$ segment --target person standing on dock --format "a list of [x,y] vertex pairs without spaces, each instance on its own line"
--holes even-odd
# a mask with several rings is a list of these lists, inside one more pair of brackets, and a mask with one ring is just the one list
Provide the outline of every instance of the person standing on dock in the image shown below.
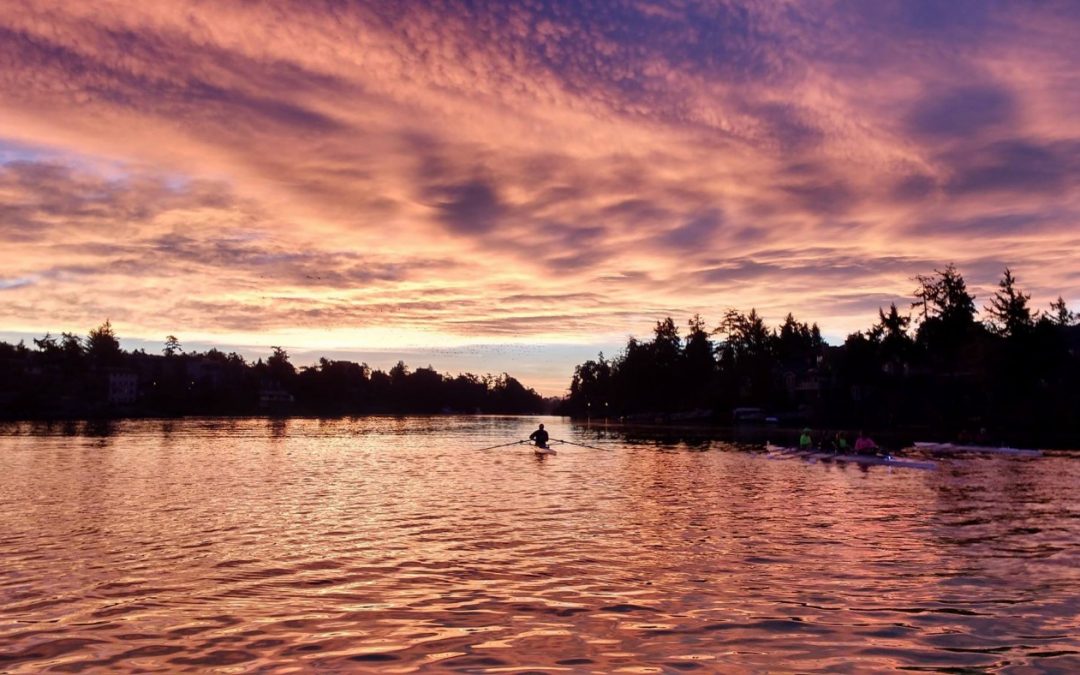
[[547,448],[549,439],[549,433],[544,429],[544,425],[542,422],[536,430],[530,434],[529,439],[533,441],[537,448]]

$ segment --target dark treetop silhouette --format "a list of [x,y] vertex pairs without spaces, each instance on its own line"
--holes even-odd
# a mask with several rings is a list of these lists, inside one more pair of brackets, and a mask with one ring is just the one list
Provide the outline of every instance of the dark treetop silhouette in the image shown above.
[[[809,325],[788,314],[781,326],[770,330],[756,311],[727,310],[717,328],[709,330],[700,315],[691,318],[684,338],[671,317],[657,323],[651,341],[629,340],[623,353],[611,360],[601,355],[576,367],[568,396],[557,409],[567,415],[655,420],[739,421],[733,410],[752,411],[798,425],[921,431],[956,438],[979,431],[999,441],[1076,445],[1080,438],[1080,326],[1060,296],[1045,314],[1031,309],[1009,268],[985,308],[986,323],[978,322],[975,300],[958,270],[953,265],[916,278],[912,318],[892,304],[869,329],[850,334],[842,346],[827,346],[816,324]],[[410,371],[401,361],[387,373],[353,362],[321,359],[317,365],[296,369],[283,349],[275,347],[269,358],[250,363],[234,352],[185,353],[178,338],[168,335],[161,355],[123,351],[108,320],[83,338],[70,333],[33,339],[34,348],[0,342],[0,415],[9,418],[65,418],[86,416],[280,413],[324,415],[459,412],[533,413],[545,410],[545,400],[510,376],[442,375],[429,367]]]
[[710,332],[699,315],[691,319],[683,339],[671,317],[657,323],[651,341],[629,340],[623,353],[610,360],[601,355],[576,367],[561,413],[584,417],[620,417],[635,421],[671,421],[697,419],[737,423],[740,411],[752,410],[792,426],[812,423],[817,426],[905,430],[958,438],[981,430],[995,440],[1077,445],[1080,435],[1080,328],[1060,297],[1045,314],[1033,311],[1008,268],[986,309],[986,323],[977,322],[975,301],[957,268],[951,266],[915,278],[914,319],[891,305],[870,329],[850,334],[842,346],[826,346],[816,325],[799,322],[790,313],[780,327],[770,330],[756,312],[727,311],[719,325]]
[[250,363],[235,353],[226,354],[214,349],[201,353],[185,353],[177,337],[168,335],[162,355],[123,351],[108,320],[83,339],[65,332],[59,339],[49,334],[33,341],[36,349],[0,342],[0,416],[11,418],[59,418],[124,415],[235,415],[269,413],[336,415],[374,413],[422,413],[455,412],[533,413],[543,411],[546,402],[536,393],[505,373],[499,376],[464,374],[453,377],[439,373],[429,367],[411,371],[401,361],[387,373],[358,363],[321,359],[316,366],[295,369],[285,350],[275,346],[269,358]]

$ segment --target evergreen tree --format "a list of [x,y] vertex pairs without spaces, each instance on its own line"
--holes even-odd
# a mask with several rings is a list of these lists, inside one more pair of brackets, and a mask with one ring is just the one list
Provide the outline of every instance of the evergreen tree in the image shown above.
[[63,356],[63,367],[66,373],[70,375],[85,368],[85,348],[82,340],[78,335],[68,332],[61,333],[61,348]]
[[102,325],[90,331],[86,340],[86,351],[95,365],[115,365],[119,363],[122,355],[119,342],[108,319]]
[[976,310],[974,302],[975,296],[967,292],[966,283],[954,264],[950,263],[944,270],[936,270],[933,276],[917,275],[916,279],[921,287],[915,291],[916,301],[911,306],[920,308],[923,320],[936,317],[949,324],[967,324],[973,322]]
[[916,334],[917,340],[931,352],[937,354],[943,361],[950,361],[958,354],[964,344],[972,338],[978,327],[975,321],[975,296],[967,292],[965,280],[951,262],[944,270],[935,270],[934,276],[917,275],[915,279],[921,285],[914,293],[916,300],[911,306],[919,309],[922,319]]
[[1032,327],[1036,318],[1027,305],[1031,295],[1023,293],[1016,288],[1016,280],[1007,266],[1002,279],[999,283],[999,289],[991,299],[990,304],[984,308],[990,317],[988,323],[991,330],[995,333],[1004,337],[1012,337],[1026,331]]
[[913,343],[907,331],[911,321],[910,316],[901,316],[895,303],[891,303],[888,315],[879,307],[879,321],[870,331],[871,339],[880,345],[882,357],[887,360],[900,361],[904,360],[909,356]]
[[163,352],[166,357],[171,357],[183,351],[179,341],[174,335],[167,335],[164,345]]
[[656,323],[654,330],[654,339],[651,345],[655,364],[662,369],[674,369],[680,358],[681,350],[681,339],[674,321],[670,316]]
[[1048,318],[1055,324],[1059,326],[1069,326],[1076,322],[1077,318],[1077,314],[1068,309],[1063,298],[1059,296],[1056,301],[1050,303],[1051,313],[1048,314]]
[[727,311],[717,331],[725,337],[720,346],[720,365],[725,386],[733,390],[739,402],[752,405],[764,405],[770,396],[774,365],[773,336],[754,308],[747,315],[732,309]]
[[726,337],[722,344],[721,348],[729,351],[736,360],[762,358],[768,356],[770,352],[770,334],[763,321],[754,308],[748,314],[744,314],[734,309],[729,309],[717,331]]
[[269,374],[276,379],[280,383],[284,384],[291,380],[296,374],[296,370],[289,360],[289,356],[285,349],[278,346],[272,346],[272,355],[268,358],[266,363]]
[[603,353],[599,353],[597,360],[589,360],[579,365],[575,369],[570,386],[570,398],[577,412],[582,413],[590,412],[592,404],[607,409],[613,401],[612,392],[612,366],[604,357]]
[[61,348],[57,342],[57,338],[48,333],[47,333],[40,339],[34,338],[33,341],[40,351],[47,356],[52,356],[60,352]]
[[713,344],[705,327],[705,321],[696,313],[688,323],[688,333],[684,342],[683,361],[682,392],[686,405],[706,407],[707,389],[715,374],[716,364]]
[[784,368],[800,372],[804,372],[815,365],[818,352],[823,342],[816,324],[812,327],[796,320],[792,313],[787,313],[784,322],[774,334],[772,350],[779,362]]

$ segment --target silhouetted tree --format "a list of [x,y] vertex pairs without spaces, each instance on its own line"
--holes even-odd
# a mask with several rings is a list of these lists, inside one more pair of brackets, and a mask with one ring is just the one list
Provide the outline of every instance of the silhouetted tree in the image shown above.
[[69,332],[65,332],[60,335],[62,340],[61,344],[63,352],[70,357],[80,358],[84,352],[84,346],[82,340],[78,335]]
[[[498,377],[465,374],[450,379],[429,366],[412,372],[401,361],[387,374],[362,364],[324,359],[297,372],[284,349],[276,346],[269,358],[249,365],[238,353],[225,354],[217,350],[156,356],[140,350],[125,354],[115,342],[117,361],[140,378],[137,413],[157,415],[190,414],[251,414],[259,411],[260,396],[272,383],[284,387],[296,400],[290,411],[314,414],[360,414],[373,412],[428,413],[444,411],[522,413],[542,412],[546,404],[541,396],[505,373]],[[115,341],[110,324],[105,324],[89,337],[99,358],[90,358],[83,369],[83,348],[79,337],[65,333],[60,343],[50,334],[35,341],[36,350],[0,342],[0,417],[48,415],[71,416],[106,413],[107,373],[98,369],[111,366],[110,336]]]
[[882,359],[898,364],[905,362],[910,358],[914,343],[907,331],[911,321],[910,316],[901,316],[895,303],[891,303],[888,315],[879,307],[879,322],[870,329],[870,339],[879,345]]
[[1056,301],[1050,303],[1051,312],[1047,315],[1050,321],[1059,326],[1068,326],[1074,324],[1077,320],[1077,314],[1068,309],[1064,300],[1060,295]]
[[183,352],[179,340],[173,335],[168,335],[165,340],[163,352],[166,357],[171,357]]
[[734,309],[729,309],[716,332],[726,337],[721,344],[721,350],[729,352],[736,361],[743,359],[756,359],[768,357],[770,348],[770,334],[763,321],[754,308],[748,314],[744,314]]
[[657,323],[654,329],[654,339],[652,343],[652,352],[657,365],[663,368],[674,368],[676,363],[680,359],[681,341],[676,324],[670,316]]
[[596,360],[589,360],[575,367],[575,371],[570,384],[570,400],[574,406],[572,412],[579,414],[591,414],[593,405],[597,406],[597,411],[608,408],[617,400],[613,397],[612,367],[601,352]]
[[445,386],[447,406],[455,411],[469,413],[481,411],[487,409],[488,385],[486,380],[472,373],[465,373],[447,381]]
[[409,370],[404,361],[399,360],[395,366],[390,370],[389,375],[393,384],[396,386],[403,386],[409,374]]
[[943,270],[936,270],[933,276],[917,275],[916,280],[921,284],[915,292],[916,301],[912,305],[920,310],[921,322],[916,333],[916,339],[926,350],[937,358],[939,364],[954,361],[964,346],[973,339],[981,328],[975,321],[975,297],[967,292],[965,280],[951,263]]
[[703,406],[709,397],[708,389],[715,376],[716,367],[715,348],[703,319],[696,313],[688,322],[688,332],[684,344],[680,390],[679,394],[685,406]]
[[47,356],[52,356],[60,353],[61,348],[57,341],[57,338],[48,333],[46,333],[41,339],[34,338],[33,341],[40,351]]
[[101,326],[90,331],[86,341],[86,351],[94,363],[98,365],[117,365],[121,358],[121,351],[119,341],[116,337],[110,321],[106,320]]
[[975,312],[974,296],[967,293],[965,280],[951,262],[944,270],[935,270],[935,275],[918,275],[914,278],[919,282],[920,286],[915,293],[916,300],[912,306],[920,308],[924,322],[936,316],[948,323],[964,323],[973,321]]
[[490,409],[494,412],[507,413],[533,409],[537,409],[540,401],[539,395],[534,391],[525,387],[519,381],[505,373],[504,373],[492,383]]
[[667,317],[662,321],[656,323],[652,342],[648,344],[649,356],[646,370],[641,374],[651,382],[653,390],[651,407],[656,410],[673,410],[679,407],[682,398],[680,389],[682,372],[682,342],[676,325],[672,317]]
[[85,369],[85,348],[81,337],[73,333],[67,332],[61,333],[62,368],[67,376],[70,377],[76,373]]
[[772,351],[784,368],[798,372],[804,372],[815,365],[817,356],[824,345],[819,329],[815,323],[812,327],[807,324],[797,321],[792,313],[788,313],[783,323],[774,334]]
[[[657,322],[651,342],[629,338],[624,351],[613,360],[589,360],[575,369],[565,410],[573,414],[595,413],[598,398],[609,396],[618,414],[653,416],[680,406],[685,410],[699,406],[712,407],[721,418],[732,407],[752,405],[780,412],[780,418],[816,420],[838,425],[889,425],[916,424],[952,436],[996,422],[1021,434],[1036,433],[1040,428],[1080,430],[1080,424],[1072,422],[1080,394],[1073,382],[1080,379],[1080,329],[1070,325],[1077,319],[1060,297],[1038,321],[1008,270],[999,293],[986,309],[994,324],[1010,328],[992,333],[976,320],[975,300],[958,270],[951,264],[931,275],[919,275],[913,306],[917,308],[918,330],[912,335],[912,316],[901,314],[895,303],[878,310],[878,321],[867,330],[850,334],[842,347],[827,347],[816,324],[809,326],[789,314],[775,330],[770,330],[756,311],[728,310],[714,334],[720,336],[714,347],[699,315],[690,320],[685,340],[680,341],[672,319]],[[668,378],[673,354],[678,354],[679,377]]]
[[622,355],[615,360],[613,371],[614,387],[618,402],[618,409],[628,411],[655,411],[655,405],[659,398],[652,377],[654,370],[652,361],[653,355],[650,345],[631,337]]
[[768,402],[772,392],[774,356],[772,335],[753,307],[747,315],[733,308],[728,310],[716,332],[723,337],[718,349],[723,386],[734,393],[736,401],[747,404],[762,405]]
[[281,383],[286,383],[292,380],[296,373],[295,367],[290,363],[288,353],[282,348],[278,346],[272,346],[272,353],[266,363],[269,374]]
[[1004,337],[1011,337],[1027,331],[1033,326],[1036,317],[1027,305],[1031,295],[1023,293],[1016,288],[1016,280],[1007,266],[1002,279],[999,283],[999,289],[991,299],[990,304],[984,308],[989,316],[988,326],[995,333]]

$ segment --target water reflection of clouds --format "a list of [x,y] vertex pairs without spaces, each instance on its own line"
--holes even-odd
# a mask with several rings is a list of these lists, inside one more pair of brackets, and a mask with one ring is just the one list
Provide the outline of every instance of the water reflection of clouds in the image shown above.
[[[3,564],[19,591],[0,598],[0,610],[23,621],[0,629],[8,667],[35,670],[60,658],[71,668],[215,666],[347,670],[351,667],[560,668],[683,670],[694,663],[721,670],[810,669],[987,668],[1010,666],[1068,670],[1077,648],[1073,543],[1078,535],[1068,488],[1078,480],[1076,462],[1064,457],[947,460],[934,472],[765,459],[754,447],[715,442],[705,451],[639,430],[630,438],[614,427],[574,425],[560,418],[436,416],[317,420],[230,419],[128,420],[113,426],[107,452],[78,442],[96,439],[93,428],[24,423],[5,428],[0,437],[0,471],[7,477],[0,516],[8,526]],[[556,437],[604,448],[561,447],[558,455],[538,464],[522,445],[481,453],[477,448],[523,437],[542,420]],[[48,623],[50,635],[24,630],[27,620]],[[153,649],[129,650],[133,633]],[[96,627],[92,643],[80,631],[89,623]]]

